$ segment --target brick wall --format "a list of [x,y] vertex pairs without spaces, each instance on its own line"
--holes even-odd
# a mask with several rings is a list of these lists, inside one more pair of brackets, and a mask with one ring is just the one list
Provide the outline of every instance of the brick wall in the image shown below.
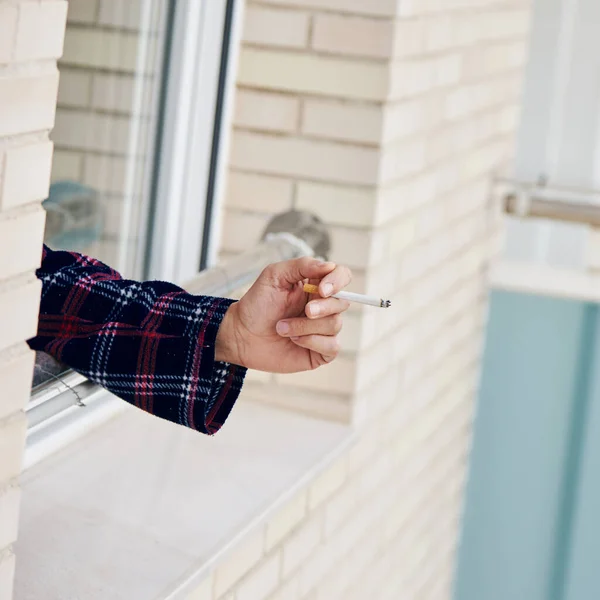
[[56,62],[62,51],[67,3],[61,0],[11,2],[0,0],[0,598],[10,599],[15,562],[12,545],[16,541],[20,492],[18,482],[25,439],[26,423],[23,408],[29,397],[33,368],[34,355],[23,342],[36,333],[40,286],[33,272],[40,262],[45,215],[39,203],[48,193],[52,147],[47,135],[54,123],[58,81]]
[[271,215],[294,207],[313,211],[331,225],[334,259],[352,266],[356,275],[353,290],[389,296],[395,303],[389,312],[352,308],[343,332],[345,353],[335,364],[307,376],[273,377],[252,373],[246,397],[354,422],[360,432],[358,443],[222,565],[191,598],[195,599],[306,599],[449,600],[486,309],[485,273],[490,259],[496,254],[501,232],[498,215],[492,208],[490,186],[494,174],[511,168],[530,13],[529,0],[248,0],[241,58],[223,241],[224,252],[237,252],[253,244]]

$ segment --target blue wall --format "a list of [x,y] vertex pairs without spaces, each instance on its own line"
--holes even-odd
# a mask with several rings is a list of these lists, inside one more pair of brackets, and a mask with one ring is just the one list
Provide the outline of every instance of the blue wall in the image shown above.
[[[594,375],[597,308],[582,302],[506,292],[494,292],[492,296],[482,379],[476,418],[454,600],[589,600],[600,597],[600,587],[582,581],[600,569],[599,538],[588,534],[597,520],[593,511],[600,513],[600,487],[584,477],[595,470],[594,482],[600,480],[600,406],[593,402],[599,391]],[[597,420],[597,436],[589,435],[591,415]],[[591,448],[586,440],[593,438],[595,450],[587,465],[585,458]],[[588,556],[593,548],[595,560]]]

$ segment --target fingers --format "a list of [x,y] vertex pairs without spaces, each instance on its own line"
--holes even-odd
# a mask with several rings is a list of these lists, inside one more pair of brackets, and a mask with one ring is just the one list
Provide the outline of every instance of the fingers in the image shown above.
[[272,264],[264,270],[262,276],[266,278],[274,285],[279,286],[292,285],[307,279],[316,279],[321,280],[336,269],[336,264],[329,262],[322,262],[313,258],[307,257]]
[[343,322],[341,314],[334,314],[334,315],[316,320],[305,318],[296,318],[283,320],[278,323],[276,328],[279,335],[283,337],[295,338],[315,335],[324,336],[336,336],[341,331]]
[[306,304],[305,311],[307,317],[311,319],[320,319],[320,318],[345,312],[349,308],[350,304],[347,301],[335,298],[329,298],[325,299],[318,299],[312,300]]
[[297,346],[305,348],[322,356],[325,362],[332,362],[338,355],[340,348],[339,343],[336,337],[316,335],[311,335],[292,339]]
[[320,295],[326,298],[341,291],[343,289],[352,281],[352,275],[351,270],[344,266],[336,266],[336,267],[325,276],[324,276],[319,285]]

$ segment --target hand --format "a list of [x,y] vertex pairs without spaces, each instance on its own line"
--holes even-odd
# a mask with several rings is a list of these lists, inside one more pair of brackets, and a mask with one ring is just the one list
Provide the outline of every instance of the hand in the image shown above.
[[[347,268],[309,258],[303,258],[270,265],[265,269],[251,288],[239,302],[231,305],[222,321],[216,341],[216,359],[244,366],[252,369],[276,373],[290,373],[311,370],[334,360],[340,350],[337,336],[342,326],[342,313],[349,308],[348,302],[329,297],[341,290],[351,282],[351,271]],[[305,282],[319,284],[319,295],[309,295],[302,290]]]

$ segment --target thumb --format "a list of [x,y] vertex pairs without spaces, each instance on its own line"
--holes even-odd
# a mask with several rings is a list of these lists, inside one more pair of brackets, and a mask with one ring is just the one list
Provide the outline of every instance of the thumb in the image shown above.
[[305,279],[320,279],[332,272],[336,267],[335,263],[329,262],[323,262],[310,257],[305,257],[269,265],[263,274],[272,284],[277,286],[286,285],[293,285]]

